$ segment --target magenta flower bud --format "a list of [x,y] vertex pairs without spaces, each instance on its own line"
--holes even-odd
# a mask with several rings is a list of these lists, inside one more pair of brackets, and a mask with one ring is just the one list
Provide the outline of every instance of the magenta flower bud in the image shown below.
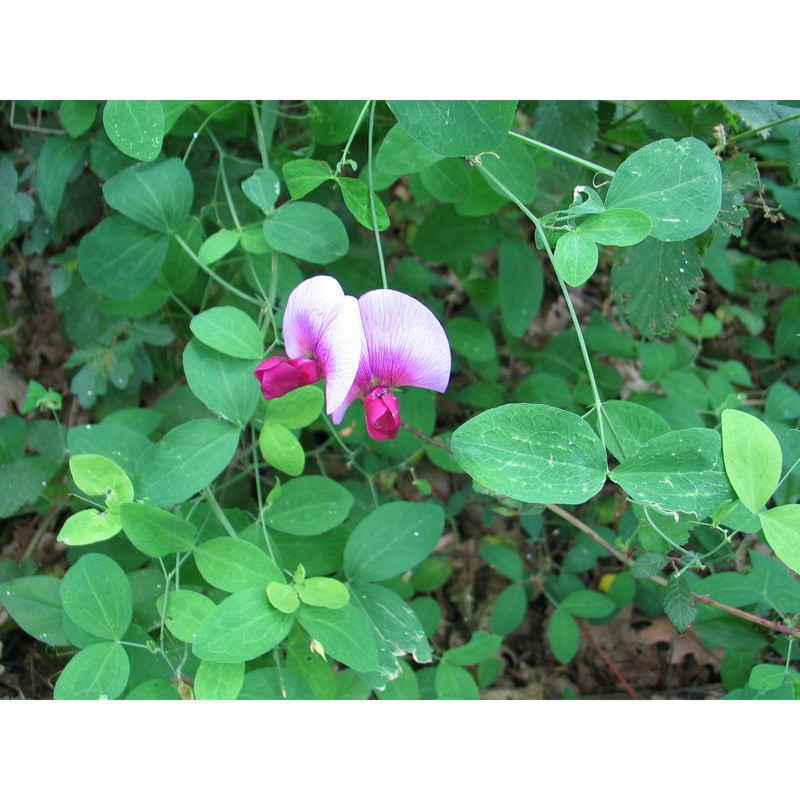
[[315,383],[323,377],[319,364],[316,360],[307,358],[296,358],[292,359],[282,356],[273,356],[260,363],[254,373],[261,385],[262,394],[267,400],[280,397],[299,387]]
[[366,395],[364,399],[364,409],[368,434],[375,440],[395,439],[400,425],[400,418],[397,397],[386,389],[378,386]]

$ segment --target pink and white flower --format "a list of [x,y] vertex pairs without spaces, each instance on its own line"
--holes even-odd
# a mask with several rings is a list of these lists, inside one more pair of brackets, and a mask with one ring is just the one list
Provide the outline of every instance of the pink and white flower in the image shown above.
[[395,439],[401,423],[397,398],[391,389],[401,386],[412,386],[444,392],[449,382],[451,367],[451,353],[446,333],[432,312],[417,300],[401,292],[385,289],[379,289],[364,294],[358,301],[363,334],[358,369],[353,383],[342,402],[331,414],[334,423],[340,423],[348,407],[358,396],[363,398],[367,430],[370,436],[376,440]]
[[283,333],[286,356],[272,356],[259,364],[254,374],[260,382],[263,396],[268,400],[280,397],[295,389],[326,378],[326,409],[329,414],[341,405],[354,381],[358,367],[362,333],[358,302],[352,296],[346,296],[338,282],[332,277],[322,275],[305,280],[293,290],[288,299],[283,320]]

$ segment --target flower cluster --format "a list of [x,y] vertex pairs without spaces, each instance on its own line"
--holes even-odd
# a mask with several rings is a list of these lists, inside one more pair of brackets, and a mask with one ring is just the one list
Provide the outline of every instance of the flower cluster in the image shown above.
[[272,399],[324,378],[326,382],[326,409],[336,424],[340,423],[348,407],[358,398],[363,398],[367,431],[376,440],[395,439],[400,426],[398,400],[392,389],[399,386],[414,386],[444,392],[449,381],[451,366],[450,347],[444,330],[432,312],[417,300],[401,292],[385,289],[369,291],[358,299],[345,295],[339,283],[330,276],[318,276],[304,281],[290,294],[284,314],[283,331],[286,356],[273,356],[262,362],[255,371],[265,398]]

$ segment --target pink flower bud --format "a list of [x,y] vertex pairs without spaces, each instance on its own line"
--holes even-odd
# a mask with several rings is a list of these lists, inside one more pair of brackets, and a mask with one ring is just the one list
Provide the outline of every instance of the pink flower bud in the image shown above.
[[382,387],[377,387],[368,393],[364,399],[364,406],[367,429],[368,434],[375,440],[395,439],[400,425],[400,418],[397,397],[386,389]]
[[315,383],[323,377],[322,371],[319,364],[316,360],[308,358],[296,358],[290,359],[284,356],[275,356],[267,359],[259,364],[254,373],[255,377],[259,380],[264,398],[269,400],[280,397],[299,387]]

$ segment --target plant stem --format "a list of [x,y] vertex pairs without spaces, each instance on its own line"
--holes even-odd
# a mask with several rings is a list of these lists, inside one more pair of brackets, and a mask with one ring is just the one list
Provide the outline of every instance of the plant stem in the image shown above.
[[370,199],[370,204],[374,231],[381,272],[382,284],[384,289],[388,289],[388,284],[386,270],[377,222],[377,217],[373,184],[373,142],[374,118],[376,102],[371,100],[371,105],[369,123],[368,148],[368,184]]
[[797,113],[752,129],[743,132],[727,139],[728,143],[736,142],[742,139],[758,133],[764,130],[769,129],[781,124],[799,119],[800,119],[800,113]]
[[335,176],[338,176],[344,167],[347,160],[347,156],[353,141],[366,113],[370,106],[375,101],[366,101],[352,130],[349,138],[342,152],[342,154],[336,166],[335,172]]
[[524,142],[529,145],[537,147],[553,155],[610,177],[615,175],[614,171],[561,150],[536,140],[513,131],[509,131],[509,136]]
[[269,169],[268,155],[259,113],[257,106],[255,101],[251,100],[250,102],[256,133],[258,147],[262,162],[263,168]]

